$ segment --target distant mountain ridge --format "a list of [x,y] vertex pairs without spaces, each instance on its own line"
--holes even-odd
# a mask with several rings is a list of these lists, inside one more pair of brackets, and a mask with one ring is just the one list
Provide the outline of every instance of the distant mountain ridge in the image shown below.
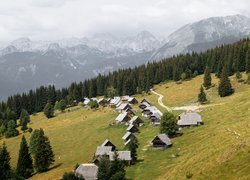
[[[217,17],[213,17],[206,19],[193,23],[188,24],[182,27],[170,35],[167,40],[168,42],[163,46],[154,52],[150,59],[155,60],[161,59],[182,53],[186,53],[194,51],[201,51],[206,50],[212,46],[213,47],[226,43],[231,43],[237,41],[242,38],[249,37],[250,35],[250,18],[240,15],[233,15],[235,16]],[[197,48],[198,44],[203,46],[197,49]]]
[[53,41],[33,41],[28,38],[20,38],[10,43],[0,50],[0,84],[5,86],[0,86],[0,100],[12,94],[33,89],[41,85],[55,84],[57,88],[66,86],[74,81],[78,81],[97,76],[99,73],[104,74],[119,69],[137,66],[152,61],[157,61],[175,55],[194,51],[198,52],[206,50],[222,44],[227,44],[235,42],[250,35],[250,18],[240,15],[234,15],[236,16],[216,17],[206,19],[193,23],[187,24],[171,34],[166,40],[157,38],[148,31],[143,31],[134,36],[123,38],[119,38],[107,33],[97,34],[91,37],[77,38],[70,38]]

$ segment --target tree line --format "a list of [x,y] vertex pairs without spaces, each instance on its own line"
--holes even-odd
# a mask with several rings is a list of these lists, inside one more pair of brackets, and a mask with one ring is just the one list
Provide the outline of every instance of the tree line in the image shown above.
[[0,103],[0,125],[4,123],[7,128],[7,122],[11,120],[15,120],[19,118],[23,109],[25,109],[30,114],[43,111],[47,103],[54,107],[56,102],[64,100],[67,106],[71,105],[75,100],[79,101],[85,97],[94,97],[103,95],[108,96],[109,94],[116,95],[132,95],[137,93],[146,92],[155,84],[170,80],[178,81],[188,79],[204,73],[206,67],[209,67],[210,71],[220,77],[224,68],[228,75],[231,75],[237,72],[241,72],[245,71],[249,74],[250,70],[250,56],[249,39],[245,39],[230,45],[224,45],[199,53],[194,52],[183,55],[179,55],[156,62],[152,62],[134,68],[122,69],[112,72],[106,75],[98,75],[97,77],[83,81],[78,83],[74,82],[67,88],[57,89],[52,85],[39,87],[35,90],[31,90],[26,93],[11,96],[5,101]]

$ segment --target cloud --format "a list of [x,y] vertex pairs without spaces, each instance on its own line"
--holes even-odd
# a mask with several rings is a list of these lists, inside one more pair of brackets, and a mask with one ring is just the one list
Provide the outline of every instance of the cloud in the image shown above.
[[250,4],[248,0],[201,0],[177,0],[173,1],[167,0],[125,0],[71,0],[12,0],[10,1],[0,1],[0,42],[7,42],[22,37],[30,37],[31,39],[40,40],[60,39],[60,38],[76,36],[77,37],[90,36],[96,33],[105,32],[113,33],[118,36],[125,36],[135,34],[142,30],[148,30],[159,36],[166,36],[182,26],[188,23],[213,16],[223,16],[237,14],[249,15]]

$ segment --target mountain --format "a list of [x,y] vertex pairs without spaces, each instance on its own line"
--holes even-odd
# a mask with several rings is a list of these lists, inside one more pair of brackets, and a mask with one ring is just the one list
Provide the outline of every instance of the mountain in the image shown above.
[[64,87],[75,81],[79,81],[96,76],[99,74],[104,74],[118,69],[136,66],[145,63],[145,60],[149,59],[153,51],[162,45],[153,35],[148,32],[144,31],[136,36],[122,39],[117,38],[109,34],[98,34],[90,38],[71,38],[59,40],[54,42],[44,41],[33,41],[28,38],[21,38],[12,42],[6,47],[0,51],[0,84],[4,84],[4,86],[0,86],[0,99],[3,99],[10,95],[32,89],[42,85],[54,84],[57,88]]
[[158,60],[178,54],[195,51],[199,52],[223,44],[228,44],[250,35],[250,18],[240,15],[234,15],[236,16],[216,17],[210,18],[186,25],[171,34],[166,40],[161,38],[156,37],[148,31],[143,31],[133,36],[120,38],[108,33],[104,33],[96,34],[91,37],[78,38],[74,37],[53,41],[34,41],[26,37],[18,39],[4,46],[0,51],[0,99],[3,99],[12,94],[33,89],[41,85],[55,84],[58,88],[66,86],[75,81],[79,81],[96,76],[100,73],[106,74],[112,71],[144,64],[150,61]]
[[203,51],[215,46],[235,42],[242,38],[249,37],[250,33],[250,18],[240,15],[233,15],[235,16],[217,17],[213,17],[199,21],[194,23],[188,24],[182,27],[170,35],[167,40],[168,42],[163,46],[154,52],[150,60],[157,60],[172,56],[178,54],[182,53],[186,53],[194,51]]

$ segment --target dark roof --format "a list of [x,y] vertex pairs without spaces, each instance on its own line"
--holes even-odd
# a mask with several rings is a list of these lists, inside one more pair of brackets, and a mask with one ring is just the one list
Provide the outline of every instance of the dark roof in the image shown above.
[[152,142],[157,138],[159,138],[162,142],[168,146],[172,145],[172,143],[168,136],[165,134],[160,134],[156,136],[155,137]]

